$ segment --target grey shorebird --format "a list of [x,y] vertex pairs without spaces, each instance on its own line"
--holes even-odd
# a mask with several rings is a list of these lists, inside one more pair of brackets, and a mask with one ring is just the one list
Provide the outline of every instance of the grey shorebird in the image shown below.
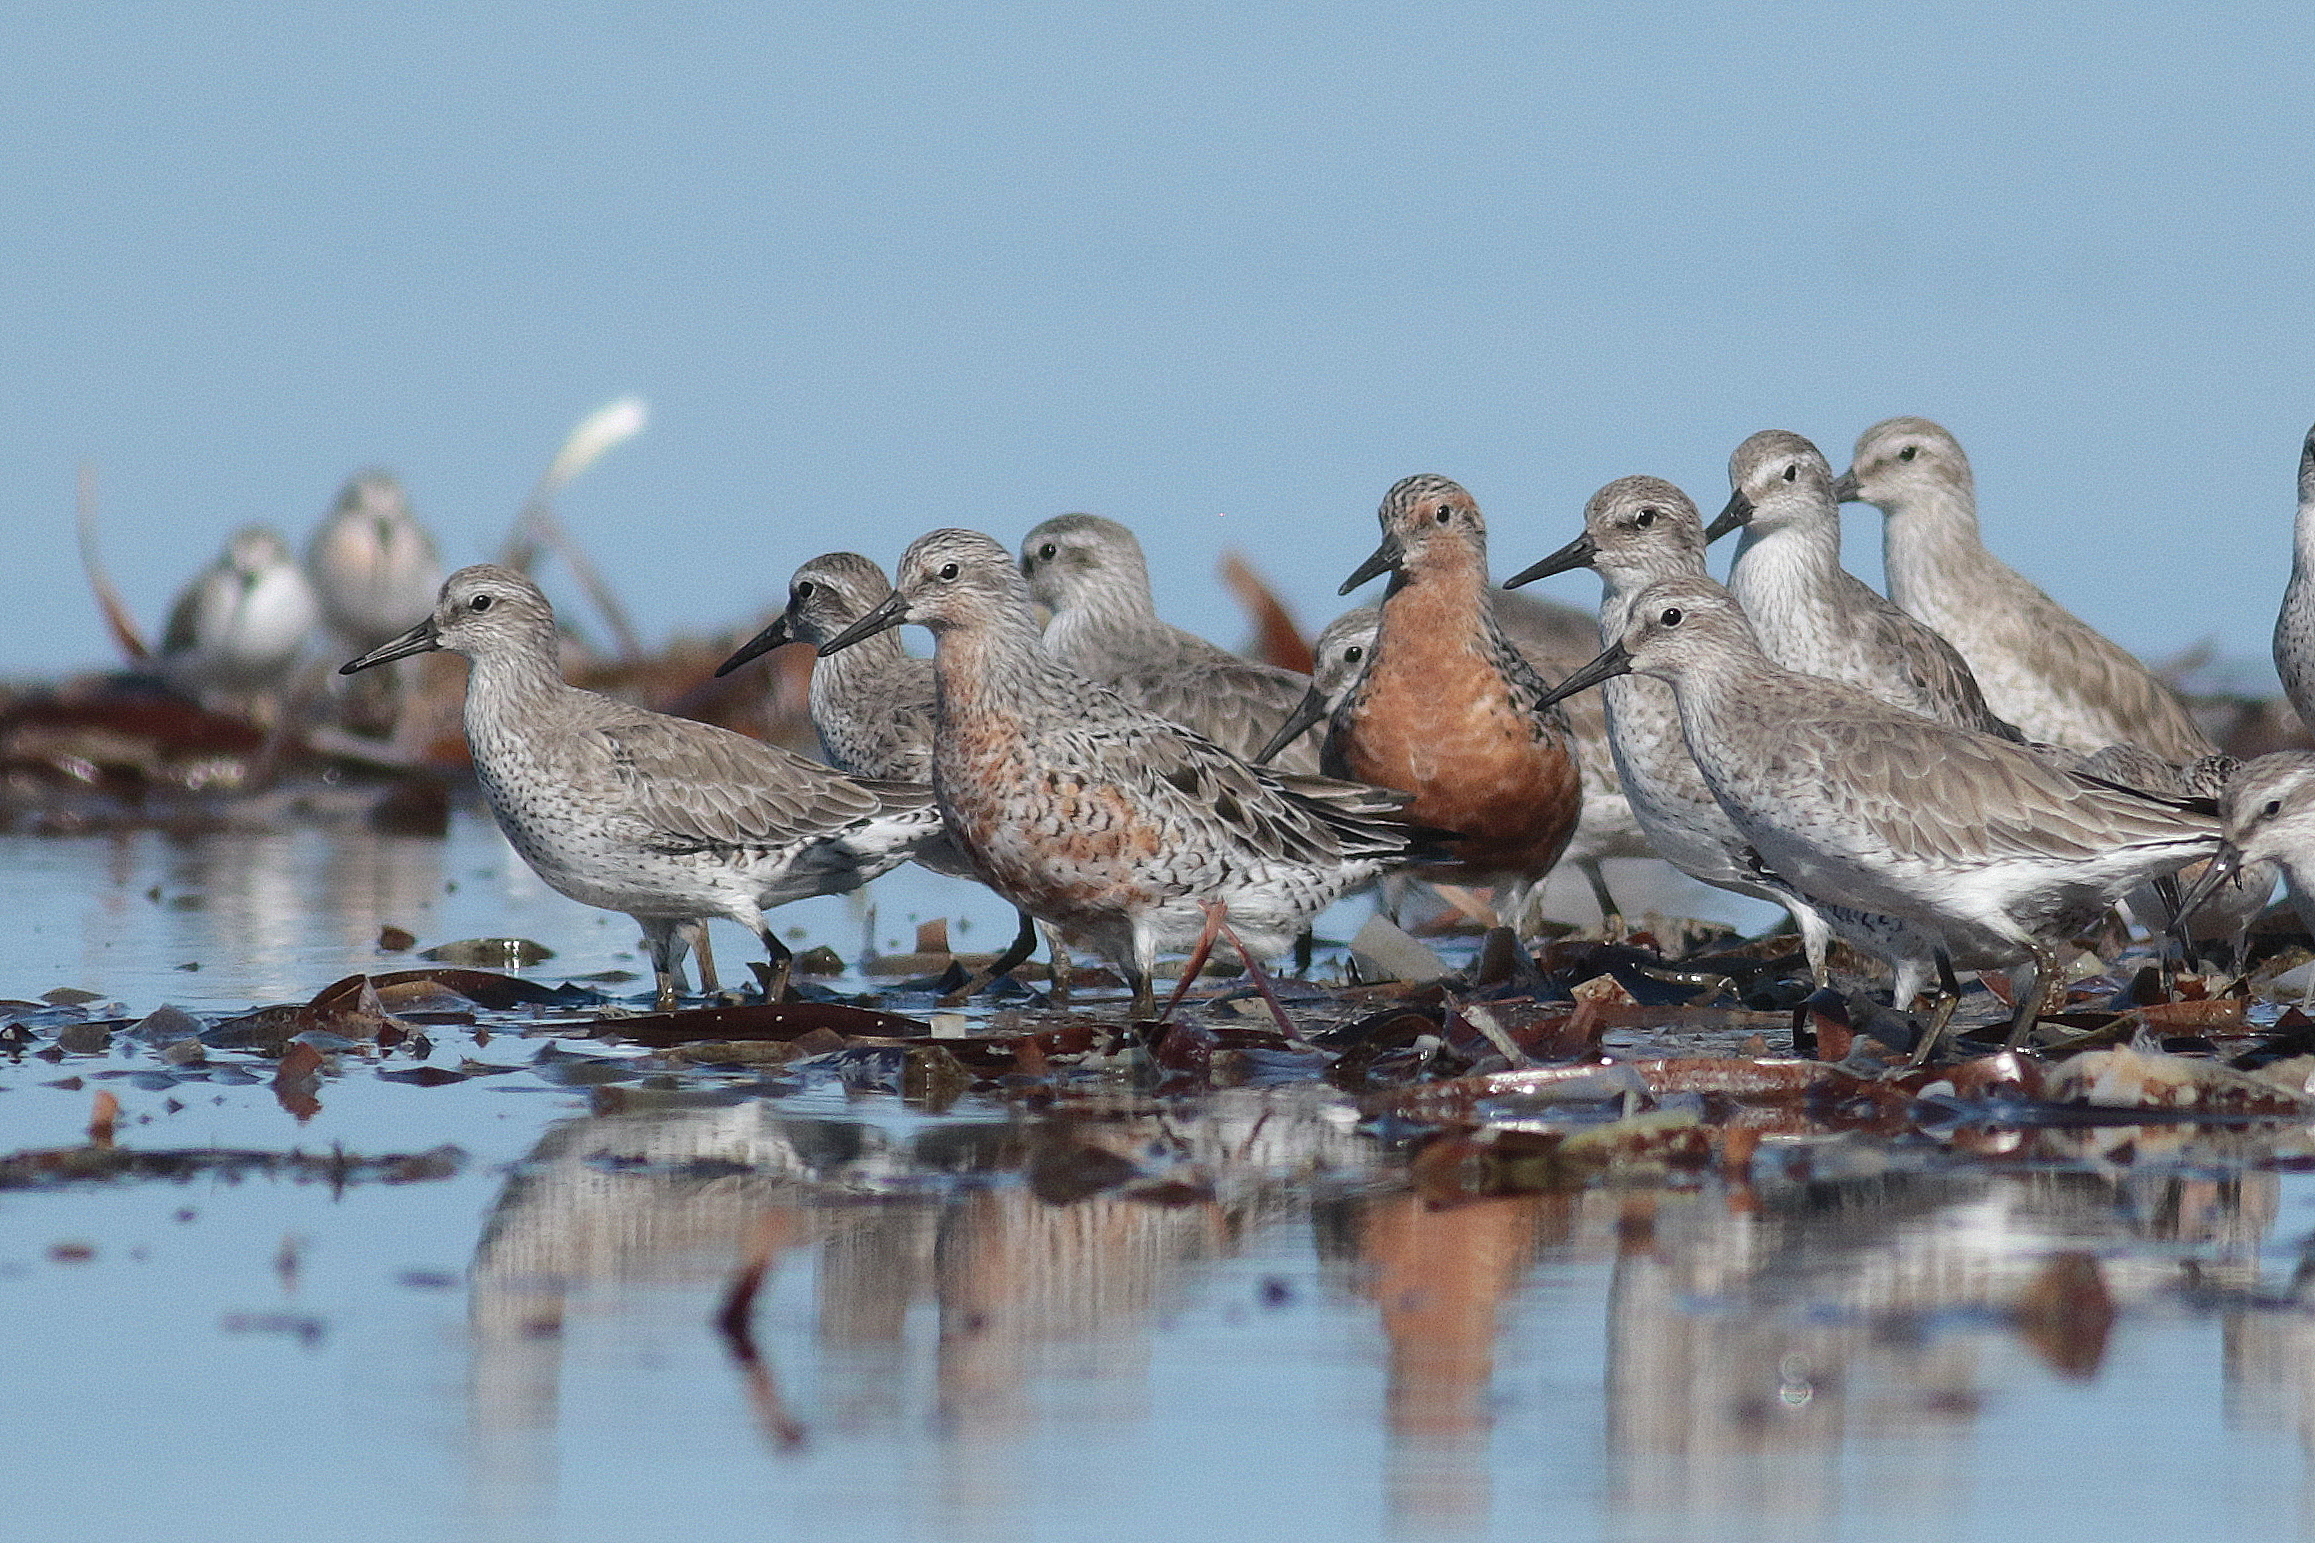
[[1472,495],[1446,477],[1424,474],[1403,479],[1388,490],[1377,512],[1381,543],[1341,586],[1344,595],[1380,574],[1389,574],[1377,635],[1365,667],[1330,718],[1320,757],[1323,771],[1411,794],[1408,819],[1459,835],[1447,848],[1455,862],[1416,870],[1426,880],[1504,885],[1497,912],[1516,929],[1533,886],[1561,858],[1584,806],[1582,782],[1562,716],[1543,705],[1548,688],[1498,624],[1490,598],[1485,522]]
[[[808,688],[809,715],[829,764],[854,776],[930,783],[934,685],[932,661],[908,655],[896,635],[882,635],[815,662]],[[876,562],[854,552],[834,552],[815,557],[794,570],[783,613],[716,667],[720,678],[784,644],[797,641],[818,649],[891,595],[891,585]]]
[[351,478],[308,543],[305,564],[325,622],[351,647],[365,650],[399,634],[430,614],[444,576],[434,540],[414,516],[402,485],[388,472],[370,469]]
[[[2294,908],[2309,931],[2315,933],[2315,753],[2288,750],[2258,757],[2237,767],[2218,800],[2224,840],[2216,857],[2187,893],[2180,909],[2187,919],[2241,878],[2270,865],[2283,873]],[[2311,981],[2306,996],[2315,1002],[2315,981]]]
[[1333,900],[1407,858],[1423,837],[1396,818],[1405,798],[1385,790],[1253,767],[1201,734],[1135,704],[1056,659],[1042,646],[1024,578],[1004,548],[980,532],[943,528],[912,542],[897,567],[895,593],[821,649],[825,657],[905,622],[926,626],[935,635],[936,712],[931,778],[950,834],[991,887],[1013,904],[1096,948],[1127,977],[1139,1015],[1153,1011],[1155,956],[1208,940],[1217,921],[1228,924],[1252,957],[1277,956]]
[[[870,636],[841,651],[815,659],[808,687],[808,712],[828,763],[844,773],[870,779],[930,783],[935,689],[933,662],[907,654],[895,631]],[[875,561],[850,551],[817,556],[794,570],[784,612],[716,668],[718,678],[791,641],[819,649],[891,596],[891,584]],[[917,848],[913,861],[937,873],[978,880],[980,876],[944,832]],[[989,967],[988,980],[1007,973],[1030,957],[1036,942],[1033,920],[1023,911],[1015,938]]]
[[220,555],[185,587],[171,609],[158,652],[158,669],[173,684],[195,697],[245,697],[279,688],[301,658],[319,616],[311,586],[283,537],[267,527],[252,525],[235,532]]
[[2292,568],[2273,633],[2272,653],[2287,696],[2304,724],[2315,730],[2315,429],[2311,429],[2303,442],[2299,464]]
[[1558,689],[1562,695],[1634,669],[1671,683],[1689,748],[1717,800],[1766,866],[1808,897],[1904,920],[1934,936],[1949,959],[1975,969],[1980,959],[2033,965],[2033,985],[2019,993],[2009,1043],[2021,1043],[2061,979],[2056,943],[2090,924],[2123,894],[2217,849],[2216,820],[2056,769],[2023,746],[1895,709],[1854,687],[1783,669],[1766,656],[1734,599],[1710,583],[1668,578],[1641,592],[1622,638]]
[[1708,542],[1737,529],[1743,531],[1725,585],[1741,605],[1768,655],[1786,668],[1847,682],[1905,711],[2018,740],[2018,731],[1992,714],[1968,666],[1949,641],[1850,574],[1841,564],[1840,508],[1831,467],[1814,443],[1789,431],[1767,430],[1748,437],[1730,456],[1730,500],[1705,534]]
[[[1076,670],[1158,715],[1196,730],[1240,756],[1254,756],[1298,705],[1309,682],[1292,672],[1241,657],[1166,622],[1157,614],[1143,550],[1131,530],[1116,521],[1075,512],[1045,520],[1023,537],[1019,561],[1031,595],[1051,613],[1042,638],[1048,651]],[[1279,758],[1281,770],[1316,773],[1317,749],[1301,745]]]
[[2139,661],[2079,619],[1987,550],[1980,535],[1972,472],[1956,439],[1933,421],[1901,416],[1876,424],[1859,437],[1850,470],[1835,482],[1836,497],[1877,505],[1884,517],[1884,562],[1890,599],[1940,633],[1967,661],[1990,708],[2029,738],[2088,755],[2112,743],[2133,743],[2179,766],[2215,750],[2176,695]]
[[[1638,825],[1657,854],[1698,881],[1780,906],[1793,915],[1812,976],[1821,987],[1830,981],[1829,946],[1833,937],[1888,961],[1895,976],[1894,1003],[1906,1008],[1928,982],[1935,966],[1936,940],[1894,919],[1805,898],[1765,866],[1719,802],[1690,753],[1671,688],[1661,681],[1628,672],[1603,681],[1601,696],[1614,768]],[[1608,483],[1586,503],[1583,534],[1506,582],[1513,586],[1577,567],[1591,567],[1603,580],[1599,630],[1604,646],[1629,628],[1639,594],[1659,579],[1685,579],[1713,587],[1706,565],[1706,530],[1695,505],[1679,487],[1656,477],[1630,476]]]
[[343,674],[440,648],[458,652],[471,662],[463,719],[478,778],[500,828],[543,881],[572,900],[634,917],[648,941],[660,1007],[674,1006],[686,933],[710,917],[725,917],[753,931],[770,957],[763,979],[767,1001],[783,992],[791,954],[766,925],[762,910],[796,899],[849,891],[899,864],[940,828],[930,788],[920,783],[861,780],[728,730],[647,710],[568,685],[562,677],[554,612],[535,584],[509,568],[484,563],[459,570],[446,580],[432,614],[402,635],[341,666]]

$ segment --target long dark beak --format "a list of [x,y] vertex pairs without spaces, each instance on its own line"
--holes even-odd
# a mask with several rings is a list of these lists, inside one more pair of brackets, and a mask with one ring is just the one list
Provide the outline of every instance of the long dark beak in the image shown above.
[[1570,674],[1537,703],[1536,710],[1540,714],[1576,693],[1632,670],[1632,657],[1621,641],[1611,645],[1592,661]]
[[1395,534],[1386,533],[1377,548],[1340,586],[1337,594],[1347,596],[1350,592],[1378,575],[1398,569],[1404,557],[1404,545]]
[[2188,918],[2220,888],[2240,871],[2243,861],[2242,851],[2230,842],[2222,842],[2216,854],[2210,860],[2201,875],[2181,899],[2174,928],[2182,933]]
[[784,612],[717,667],[713,674],[718,678],[724,677],[746,664],[778,647],[795,640],[788,630],[786,616]]
[[1707,529],[1706,538],[1708,543],[1747,524],[1754,514],[1754,505],[1740,489],[1733,492],[1723,509]]
[[342,665],[338,673],[349,675],[374,666],[423,653],[439,650],[442,646],[434,619],[430,616],[406,632],[371,651]]
[[1832,486],[1832,495],[1836,501],[1841,503],[1862,501],[1861,487],[1853,467],[1837,477]]
[[898,592],[894,592],[835,637],[820,646],[817,652],[820,657],[828,656],[876,634],[901,625],[908,619],[905,597]]
[[1279,753],[1328,714],[1328,703],[1319,686],[1314,683],[1307,691],[1292,713],[1253,760],[1254,764],[1267,765]]
[[1571,542],[1505,581],[1503,589],[1514,589],[1547,576],[1591,565],[1598,553],[1597,544],[1587,530]]

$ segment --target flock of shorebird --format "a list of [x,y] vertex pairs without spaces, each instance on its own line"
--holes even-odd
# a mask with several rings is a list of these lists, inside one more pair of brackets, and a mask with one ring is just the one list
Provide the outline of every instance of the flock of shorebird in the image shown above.
[[[2281,753],[2239,766],[2216,751],[2170,688],[1985,549],[1962,447],[1934,422],[1896,417],[1866,430],[1843,474],[1798,434],[1756,433],[1733,453],[1728,503],[1708,526],[1682,490],[1654,477],[1623,477],[1592,496],[1575,539],[1495,588],[1481,511],[1467,490],[1438,475],[1403,479],[1380,505],[1381,543],[1342,590],[1388,575],[1381,603],[1345,614],[1320,634],[1314,679],[1237,657],[1159,619],[1136,538],[1116,522],[1075,513],[1036,525],[1016,552],[973,530],[937,529],[907,547],[891,580],[867,557],[831,552],[795,570],[784,612],[718,673],[792,640],[819,650],[808,701],[827,762],[574,688],[562,679],[553,611],[523,574],[488,563],[450,574],[426,619],[342,666],[346,674],[436,648],[470,659],[465,728],[488,803],[518,852],[561,893],[641,923],[664,1005],[712,916],[741,922],[764,942],[766,992],[783,989],[788,955],[761,913],[788,899],[852,889],[908,859],[982,880],[1023,914],[1009,966],[1034,946],[1033,917],[1116,964],[1148,1014],[1158,955],[1233,940],[1249,966],[1283,952],[1334,899],[1391,872],[1496,888],[1499,914],[1517,924],[1533,886],[1559,862],[1577,862],[1611,914],[1602,859],[1654,854],[1695,878],[1788,908],[1821,983],[1833,939],[1887,962],[1901,1008],[1935,988],[1930,1050],[1967,970],[2030,970],[2011,1022],[2017,1044],[2061,978],[2060,946],[2125,899],[2149,926],[2235,942],[2282,872],[2297,892],[2315,884],[2315,754]],[[2315,431],[2302,452],[2296,556],[2274,649],[2292,704],[2315,723]],[[1884,513],[1888,598],[1841,568],[1839,509],[1852,500]],[[1599,619],[1502,591],[1580,565],[1603,580]],[[1740,532],[1725,588],[1706,571],[1707,544]],[[932,658],[911,657],[893,632],[908,623],[933,633]],[[362,480],[340,502],[350,522],[383,499]]]
[[398,633],[432,604],[445,575],[433,538],[414,516],[405,491],[392,474],[371,469],[351,478],[309,540],[302,564],[283,536],[269,526],[251,525],[233,533],[219,557],[185,586],[170,612],[155,661],[162,676],[189,695],[240,702],[255,700],[282,683],[305,658],[320,631],[356,648],[368,648]]

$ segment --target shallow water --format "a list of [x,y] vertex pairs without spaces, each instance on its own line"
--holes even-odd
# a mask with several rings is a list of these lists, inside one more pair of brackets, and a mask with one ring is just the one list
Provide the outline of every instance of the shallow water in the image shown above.
[[[2299,1536],[2314,1530],[2315,1303],[2296,1294],[2315,1264],[2315,1178],[2246,1147],[2151,1131],[1985,1162],[1915,1139],[1765,1140],[1747,1175],[1637,1169],[1567,1192],[1442,1201],[1337,1093],[1305,1081],[1166,1100],[1095,1083],[1050,1101],[911,1103],[868,1078],[721,1072],[672,1075],[611,1044],[500,1027],[490,1036],[437,1027],[427,1064],[507,1067],[438,1087],[386,1080],[348,1053],[301,1124],[273,1091],[270,1065],[222,1053],[187,1077],[123,1040],[102,1054],[0,1059],[0,1148],[80,1143],[99,1088],[118,1096],[123,1148],[464,1154],[447,1177],[254,1174],[0,1191],[0,1427],[9,1431],[4,1535],[28,1538],[813,1538],[1502,1537],[1909,1539]],[[167,1001],[213,1016],[403,962],[373,946],[389,921],[421,938],[528,935],[559,951],[538,980],[638,969],[631,927],[544,893],[482,826],[462,819],[449,843],[343,835],[5,842],[0,997],[76,985],[142,1014]],[[927,877],[879,887],[878,943],[900,948],[916,915],[962,914],[983,940],[1003,937],[1003,912],[967,887]],[[857,955],[862,914],[838,899],[781,912],[782,926]],[[738,1267],[763,1262],[750,1362],[713,1325]]]

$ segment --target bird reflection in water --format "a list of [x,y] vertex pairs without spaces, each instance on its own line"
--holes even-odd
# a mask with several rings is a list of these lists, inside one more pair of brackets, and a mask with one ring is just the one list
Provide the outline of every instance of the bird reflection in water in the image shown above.
[[[767,1101],[584,1117],[557,1128],[507,1183],[473,1266],[475,1460],[496,1494],[552,1482],[566,1314],[639,1311],[634,1287],[763,1283],[724,1297],[740,1384],[772,1450],[917,1439],[933,1465],[927,1484],[889,1502],[977,1526],[1027,1517],[1051,1475],[1031,1457],[1060,1430],[1071,1446],[1123,1429],[1136,1442],[1192,1423],[1206,1442],[1261,1443],[1260,1411],[1200,1396],[1195,1324],[1279,1328],[1226,1343],[1271,1358],[1283,1333],[1341,1421],[1330,1442],[1353,1465],[1365,1409],[1380,1420],[1383,1469],[1362,1477],[1407,1535],[1479,1532],[1532,1505],[1531,1483],[1593,1472],[1616,1528],[1695,1537],[1830,1534],[1862,1504],[1879,1516],[1946,1516],[1996,1482],[1975,1450],[1983,1410],[2034,1377],[2102,1379],[2134,1317],[2204,1302],[2223,1314],[2231,1409],[2238,1421],[2315,1428],[2315,1316],[2258,1279],[2259,1250],[2279,1215],[2275,1174],[2205,1179],[2190,1162],[2043,1171],[1841,1169],[1843,1147],[1764,1147],[1748,1173],[1644,1177],[1550,1194],[1467,1195],[1410,1184],[1400,1158],[1328,1112],[1332,1095],[1305,1088],[1228,1090],[1191,1110],[1130,1099],[1079,1118],[1000,1116],[929,1123],[880,1098],[877,1119],[798,1117]],[[2155,1128],[2051,1133],[2043,1157],[2155,1153],[2194,1138]],[[1861,1497],[1845,1468],[1860,1441],[1901,1454]],[[1280,1386],[1280,1410],[1309,1392]]]

